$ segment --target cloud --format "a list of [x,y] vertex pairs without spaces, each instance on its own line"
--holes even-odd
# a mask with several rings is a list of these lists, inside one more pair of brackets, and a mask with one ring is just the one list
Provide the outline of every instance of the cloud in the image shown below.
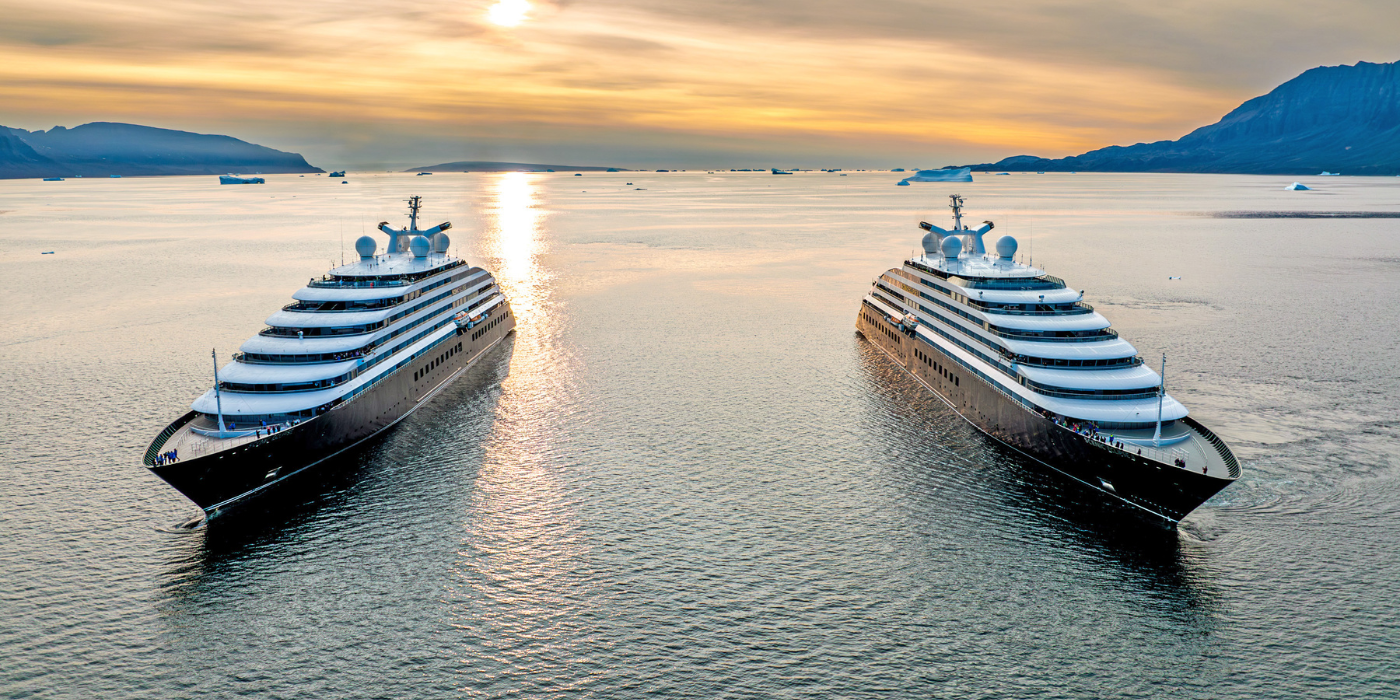
[[485,21],[490,0],[244,2],[236,5],[160,0],[136,4],[106,0],[0,1],[0,123],[33,129],[103,119],[209,131],[249,124],[270,145],[304,139],[311,157],[392,160],[397,151],[500,148],[549,148],[653,158],[713,154],[857,154],[886,159],[922,153],[921,163],[1000,157],[1016,151],[1060,156],[1112,143],[1176,137],[1315,64],[1391,59],[1394,13],[1388,3],[1355,0],[1285,3],[1239,0],[1131,3],[1103,0],[988,0],[976,3],[924,0],[854,3],[843,0],[723,0],[536,2],[529,21],[509,30]]

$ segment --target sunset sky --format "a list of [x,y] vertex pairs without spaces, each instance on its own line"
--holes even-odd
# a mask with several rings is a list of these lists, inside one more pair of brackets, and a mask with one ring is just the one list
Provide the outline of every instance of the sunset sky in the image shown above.
[[1021,153],[1060,157],[1111,144],[1175,138],[1313,66],[1399,59],[1400,7],[1394,0],[1163,0],[1152,2],[1093,0],[766,0],[472,0],[191,2],[187,0],[0,0],[0,124],[33,130],[96,121],[120,121],[233,136],[299,153],[320,166],[407,166],[470,159],[611,165],[909,167],[992,160]]

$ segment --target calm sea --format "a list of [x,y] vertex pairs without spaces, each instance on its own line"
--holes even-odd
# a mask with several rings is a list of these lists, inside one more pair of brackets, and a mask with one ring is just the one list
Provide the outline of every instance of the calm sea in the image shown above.
[[[1314,192],[1283,192],[1293,178],[1153,175],[979,175],[977,183],[898,186],[893,173],[689,173],[360,175],[347,178],[268,176],[266,186],[219,186],[214,177],[0,182],[0,698],[857,697],[1044,698],[1397,698],[1400,684],[1400,219],[1226,217],[1219,212],[1400,212],[1400,178],[1310,178]],[[1080,289],[1153,364],[1166,352],[1168,389],[1238,450],[1245,476],[1171,531],[1155,528],[997,449],[854,334],[856,311],[871,279],[919,245],[918,220],[946,222],[951,192],[964,194],[972,221],[992,220],[1044,268]],[[520,317],[517,335],[424,409],[372,444],[246,514],[189,534],[167,532],[198,510],[139,465],[147,442],[211,383],[211,347],[225,359],[311,276],[321,274],[379,221],[403,222],[403,198],[422,194],[428,224],[451,219],[456,252],[497,272]]]

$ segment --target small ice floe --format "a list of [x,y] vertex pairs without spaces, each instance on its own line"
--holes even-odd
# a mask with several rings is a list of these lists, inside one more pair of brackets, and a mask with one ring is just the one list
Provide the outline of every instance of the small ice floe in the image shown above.
[[43,255],[51,255],[55,254],[55,251],[45,251],[40,253]]
[[1327,171],[1323,171],[1318,175],[1323,176],[1338,176],[1341,174],[1339,173],[1335,173]]
[[47,178],[43,178],[43,181],[48,182],[64,181],[64,178],[58,177],[49,177]]
[[1284,189],[1288,191],[1306,191],[1312,189],[1304,185],[1299,182],[1295,182],[1290,185],[1286,186]]
[[244,178],[229,174],[220,176],[220,184],[224,185],[235,184],[265,184],[264,178],[258,177]]
[[906,179],[907,180],[902,180],[897,183],[897,186],[910,186],[910,182]]
[[1183,278],[1179,276],[1169,276],[1168,280],[1179,280]]

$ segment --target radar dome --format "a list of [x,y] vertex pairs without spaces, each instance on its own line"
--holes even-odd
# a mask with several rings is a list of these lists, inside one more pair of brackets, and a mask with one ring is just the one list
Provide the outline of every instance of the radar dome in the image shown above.
[[996,244],[996,253],[1003,259],[1009,260],[1013,258],[1018,248],[1018,243],[1012,236],[1008,235],[1000,238]]
[[925,253],[929,255],[935,255],[939,253],[939,247],[938,236],[933,232],[929,232],[922,238],[922,247]]
[[431,249],[431,245],[426,237],[419,235],[413,237],[410,242],[410,249],[415,257],[420,258],[426,258]]
[[944,257],[950,260],[956,260],[962,251],[962,242],[960,238],[956,236],[948,236],[942,240],[941,247]]
[[433,248],[434,252],[441,253],[446,253],[450,245],[450,239],[445,233],[439,232],[432,237]]
[[374,256],[377,248],[376,240],[366,235],[357,239],[355,243],[355,249],[362,259],[368,259]]

